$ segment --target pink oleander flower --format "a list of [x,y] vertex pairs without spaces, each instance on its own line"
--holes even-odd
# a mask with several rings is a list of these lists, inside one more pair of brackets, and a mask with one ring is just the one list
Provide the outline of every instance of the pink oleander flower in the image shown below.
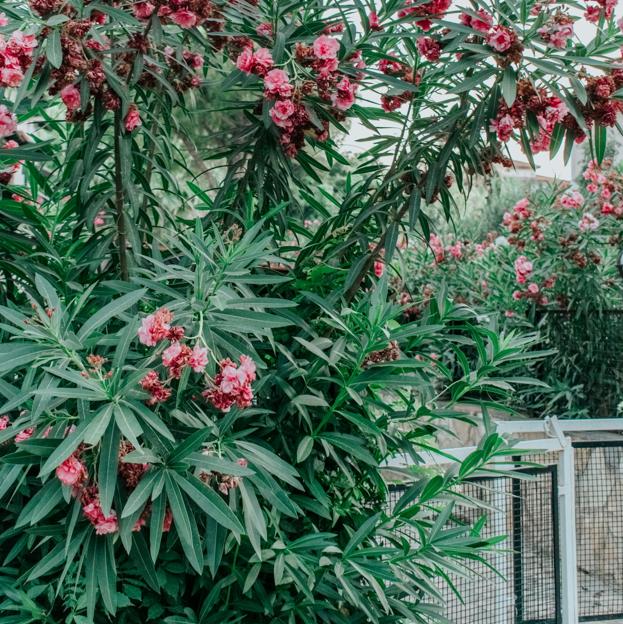
[[355,96],[357,88],[356,84],[351,82],[348,77],[344,77],[336,84],[336,91],[332,96],[332,104],[338,109],[344,111],[351,108],[355,101]]
[[93,221],[93,226],[95,227],[99,227],[104,225],[105,224],[105,220],[106,212],[104,211],[99,211],[96,215]]
[[295,107],[292,101],[288,99],[281,100],[277,100],[271,109],[269,113],[272,120],[279,127],[286,129],[291,127],[292,123],[290,119],[295,112]]
[[444,259],[445,255],[445,251],[442,240],[435,234],[431,232],[429,242],[430,247],[434,254],[436,263],[441,263]]
[[523,294],[521,291],[517,290],[514,290],[512,294],[512,298],[517,301],[521,300],[523,296]]
[[22,70],[18,67],[5,67],[0,70],[0,81],[3,86],[10,87],[18,87],[21,83],[24,77]]
[[468,26],[481,33],[487,34],[493,25],[493,16],[483,9],[479,9],[477,12],[479,17],[476,18],[466,13],[462,13],[460,17],[461,21],[464,25]]
[[428,60],[432,62],[439,60],[441,53],[441,47],[439,43],[431,37],[427,36],[417,38],[417,46],[419,53]]
[[383,29],[378,16],[377,12],[371,12],[368,17],[369,26],[371,31],[382,31]]
[[374,273],[377,278],[381,278],[384,273],[385,269],[385,263],[381,260],[376,259],[374,263]]
[[214,407],[224,412],[228,412],[234,404],[241,408],[249,407],[252,403],[253,395],[251,384],[256,379],[256,365],[249,356],[241,355],[239,365],[228,359],[223,360],[219,363],[220,371],[215,377],[213,387],[204,391],[202,395],[211,402]]
[[510,318],[514,317],[515,313],[511,310],[506,310],[504,314],[506,318]]
[[6,430],[10,425],[10,420],[8,415],[2,415],[4,416],[0,416],[0,430]]
[[258,76],[263,76],[271,69],[274,64],[274,61],[271,52],[266,48],[260,48],[253,54],[254,71]]
[[131,105],[125,118],[125,127],[126,131],[131,132],[142,125],[142,123],[138,109],[135,105]]
[[156,371],[150,371],[141,379],[140,383],[141,387],[149,393],[150,397],[146,402],[147,404],[152,406],[158,403],[166,402],[171,396],[172,392],[169,388],[165,387],[163,383],[160,379]]
[[514,266],[516,277],[517,283],[524,284],[533,271],[533,266],[532,262],[528,260],[526,256],[520,255],[515,261]]
[[510,48],[513,42],[512,32],[506,27],[498,25],[492,28],[486,39],[487,43],[495,50],[498,52],[505,52]]
[[89,486],[82,491],[80,498],[82,505],[83,514],[94,527],[97,535],[103,535],[113,533],[119,530],[116,512],[112,509],[109,516],[105,516],[101,507],[97,486]]
[[15,436],[14,441],[17,443],[27,440],[32,437],[34,433],[34,429],[32,426],[21,431]]
[[280,69],[272,69],[265,74],[264,81],[264,87],[267,95],[278,96],[285,98],[291,97],[293,91],[293,87],[290,83],[288,74],[284,71]]
[[168,15],[169,19],[182,28],[187,29],[194,27],[198,23],[198,19],[196,14],[189,10],[181,9],[177,11]]
[[17,128],[17,121],[15,116],[10,112],[6,106],[0,104],[0,139],[14,134]]
[[539,292],[539,286],[535,283],[529,283],[527,287],[527,291],[532,295],[538,294]]
[[273,30],[272,25],[268,22],[263,22],[258,25],[256,29],[256,34],[264,37],[271,38],[273,35]]
[[251,46],[247,46],[241,52],[236,60],[236,67],[241,71],[248,74],[251,74],[253,69],[253,50]]
[[600,210],[601,214],[606,215],[614,214],[615,212],[615,208],[613,204],[609,202],[604,202],[602,205]]
[[173,319],[172,313],[166,308],[161,308],[158,311],[143,318],[141,322],[141,326],[138,331],[139,342],[147,346],[154,346],[159,342],[168,337],[171,330],[171,323]]
[[7,26],[9,22],[8,18],[4,12],[0,13],[0,27],[2,27]]
[[455,244],[448,247],[448,250],[451,256],[456,259],[461,259],[462,255],[462,245],[461,241],[457,241]]
[[188,364],[194,372],[199,373],[203,373],[208,362],[208,347],[203,347],[198,344],[196,344],[193,348],[192,352],[188,360]]
[[169,368],[169,373],[173,378],[178,379],[180,378],[184,368],[187,366],[192,353],[191,349],[188,345],[182,344],[177,341],[173,341],[169,347],[165,349],[162,355],[162,362],[165,367]]
[[56,468],[56,475],[63,485],[77,487],[81,485],[88,477],[85,465],[74,455],[71,455]]
[[599,222],[593,215],[589,213],[585,213],[580,221],[578,222],[578,226],[581,231],[596,230],[599,226]]
[[136,18],[141,19],[147,19],[151,16],[155,9],[155,6],[149,2],[139,2],[133,4],[133,13]]
[[576,209],[581,207],[584,203],[584,199],[581,193],[577,191],[573,191],[562,196],[560,200],[561,205],[566,208],[572,209]]
[[61,99],[69,111],[74,111],[80,108],[81,104],[81,98],[79,89],[74,85],[68,85],[62,89],[60,93]]
[[325,35],[320,35],[314,42],[312,48],[315,56],[319,59],[333,59],[337,58],[340,46],[339,41],[332,37]]
[[496,133],[498,140],[502,142],[507,142],[512,136],[514,128],[514,123],[513,118],[507,114],[499,118],[491,121],[490,126],[490,130]]

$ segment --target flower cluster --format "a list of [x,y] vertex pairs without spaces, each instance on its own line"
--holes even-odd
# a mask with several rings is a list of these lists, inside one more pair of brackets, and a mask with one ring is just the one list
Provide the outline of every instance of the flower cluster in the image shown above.
[[602,15],[608,20],[613,16],[618,0],[594,0],[595,4],[589,4],[586,9],[584,15],[588,22],[598,23]]
[[[421,81],[421,74],[417,72],[407,65],[397,60],[385,59],[380,59],[378,66],[380,71],[385,74],[415,85],[419,85]],[[381,97],[381,107],[387,112],[391,112],[396,110],[414,97],[414,90],[401,90],[394,87]]]
[[180,343],[179,341],[173,341],[168,348],[165,349],[162,355],[162,363],[167,368],[171,377],[175,379],[179,379],[185,367],[190,367],[195,373],[203,373],[208,362],[208,349],[197,344],[191,349],[188,345]]
[[611,215],[618,219],[623,219],[623,177],[612,166],[612,162],[608,160],[603,162],[600,168],[595,161],[590,161],[583,175],[587,183],[586,190],[594,196],[598,204],[600,213],[605,216]]
[[164,23],[168,22],[176,25],[183,29],[188,29],[202,25],[214,31],[218,30],[223,21],[223,17],[218,5],[206,0],[153,0],[133,3],[134,16],[141,20],[149,20],[155,13]]
[[511,212],[505,212],[503,216],[503,224],[509,232],[513,234],[518,232],[521,228],[523,222],[530,218],[534,214],[530,207],[530,202],[528,198],[523,198],[514,205]]
[[8,40],[4,36],[0,34],[0,87],[19,87],[23,80],[25,73],[32,63],[34,50],[38,45],[34,35],[27,35],[18,30],[12,33]]
[[[517,86],[517,98],[510,108],[504,101],[500,100],[496,118],[492,122],[490,127],[491,131],[496,133],[498,140],[502,142],[508,142],[515,131],[526,127],[528,113],[535,116],[538,123],[538,134],[531,140],[530,147],[536,153],[548,150],[550,145],[552,133],[556,124],[561,123],[566,124],[570,118],[575,122],[564,103],[556,96],[549,96],[544,88],[536,90],[529,80],[520,80]],[[578,129],[578,137],[585,138],[582,132]]]
[[402,19],[407,18],[415,18],[415,24],[424,31],[428,31],[432,26],[432,19],[443,19],[451,4],[451,0],[432,0],[425,3],[421,3],[414,0],[405,0],[404,6],[398,11],[397,16]]
[[[343,120],[345,112],[354,104],[360,78],[357,72],[348,75],[340,71],[340,41],[329,34],[336,30],[329,27],[310,44],[296,43],[293,57],[300,67],[296,72],[302,76],[293,82],[287,68],[275,67],[271,51],[263,47],[255,49],[252,40],[241,38],[230,42],[230,50],[237,55],[235,61],[237,68],[248,75],[257,75],[263,79],[264,97],[270,104],[269,116],[278,129],[280,143],[288,156],[294,157],[303,146],[307,136],[323,142],[329,138],[329,119],[320,119],[316,111],[312,109],[306,98],[316,97],[329,106],[331,116],[339,121]],[[341,62],[351,64],[352,70],[361,70],[364,66],[360,53],[355,52]]]
[[525,284],[527,280],[533,272],[533,263],[525,256],[521,255],[515,260],[514,265],[516,280],[518,284]]
[[549,45],[556,48],[563,49],[567,47],[567,42],[574,34],[574,20],[564,13],[560,11],[549,17],[545,25],[538,29],[538,33],[543,41]]
[[256,365],[250,357],[241,354],[239,366],[230,359],[223,359],[219,364],[220,369],[216,376],[212,387],[206,390],[201,394],[216,408],[226,412],[230,410],[233,405],[243,408],[251,406],[253,398],[252,383],[256,378]]

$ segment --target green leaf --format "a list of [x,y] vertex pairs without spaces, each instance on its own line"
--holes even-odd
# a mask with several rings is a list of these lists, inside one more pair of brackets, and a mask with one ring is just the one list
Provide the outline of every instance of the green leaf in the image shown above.
[[106,305],[83,324],[77,335],[79,341],[83,341],[87,338],[96,330],[114,317],[118,316],[144,298],[147,289],[142,289],[125,294]]
[[196,477],[192,476],[186,478],[171,470],[170,474],[195,504],[201,508],[207,515],[223,526],[238,534],[244,533],[244,529],[240,521],[218,493],[206,485]]
[[57,447],[50,455],[42,467],[40,472],[40,476],[44,476],[53,470],[72,454],[83,441],[85,432],[88,423],[84,421],[77,425],[75,430],[68,435]]
[[56,69],[60,68],[63,58],[61,42],[60,29],[55,28],[48,34],[46,42],[46,56],[50,64]]
[[100,502],[104,515],[109,517],[117,482],[120,436],[119,431],[115,424],[111,422],[103,438],[99,458],[98,475]]
[[185,501],[178,485],[173,478],[171,474],[167,472],[165,475],[165,488],[173,516],[174,523],[184,552],[188,561],[198,574],[201,574],[203,570],[203,552],[194,516],[192,511]]
[[114,556],[112,550],[112,536],[101,536],[95,539],[95,558],[97,562],[96,568],[97,576],[97,581],[105,608],[110,614],[114,615],[117,608],[116,573],[114,565]]
[[517,80],[517,76],[515,70],[509,65],[504,71],[502,81],[502,94],[506,104],[510,107],[512,106],[516,98]]
[[304,436],[300,442],[297,449],[297,463],[303,462],[310,454],[313,448],[314,443],[314,439],[310,436]]
[[604,126],[596,125],[593,130],[593,135],[595,155],[596,160],[599,165],[601,164],[604,158],[606,152],[607,134],[607,128]]
[[128,498],[121,514],[122,518],[128,517],[143,508],[152,492],[159,480],[163,478],[163,473],[161,469],[152,469],[147,471]]

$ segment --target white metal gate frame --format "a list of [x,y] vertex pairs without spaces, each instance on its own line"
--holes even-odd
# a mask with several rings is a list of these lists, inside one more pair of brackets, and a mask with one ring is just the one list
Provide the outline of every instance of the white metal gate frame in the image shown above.
[[[510,437],[514,434],[540,434],[547,437],[533,440],[522,440],[513,445],[513,449],[535,452],[556,452],[560,454],[557,472],[557,489],[559,518],[561,589],[561,624],[579,624],[577,561],[575,473],[575,460],[572,439],[566,434],[585,432],[623,432],[623,418],[563,420],[554,417],[541,420],[522,420],[500,421],[496,423],[496,432],[505,437]],[[426,466],[446,465],[454,461],[459,462],[475,451],[477,447],[462,447],[464,448],[445,449],[439,453],[427,452],[420,453]],[[508,597],[507,583],[503,581],[508,563],[502,554],[496,566],[501,573],[498,606],[509,614],[513,607],[512,598]],[[406,456],[396,456],[387,463],[387,467],[407,467],[413,462]],[[500,527],[500,534],[504,533],[504,518],[502,513],[493,514],[492,522]],[[506,496],[503,486],[499,488],[501,497]],[[511,465],[507,470],[514,470]],[[501,503],[498,508],[504,508]]]

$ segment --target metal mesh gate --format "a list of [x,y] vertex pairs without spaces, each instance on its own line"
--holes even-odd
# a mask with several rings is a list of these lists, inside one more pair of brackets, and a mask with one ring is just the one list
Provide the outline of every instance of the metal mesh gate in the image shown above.
[[576,489],[576,516],[578,579],[578,600],[580,621],[586,622],[607,621],[623,621],[623,444],[619,441],[606,442],[577,442],[573,444],[575,449]]
[[[470,564],[471,575],[450,575],[456,592],[446,583],[440,582],[439,590],[443,598],[446,618],[453,624],[558,624],[560,611],[560,577],[558,565],[557,498],[556,493],[556,466],[523,470],[527,479],[514,479],[510,477],[474,479],[461,486],[460,494],[483,506],[456,504],[453,520],[458,524],[474,524],[483,514],[488,517],[481,534],[485,536],[508,535],[508,540],[487,561],[488,565],[476,562]],[[390,506],[396,503],[403,491],[399,486],[390,493]]]

